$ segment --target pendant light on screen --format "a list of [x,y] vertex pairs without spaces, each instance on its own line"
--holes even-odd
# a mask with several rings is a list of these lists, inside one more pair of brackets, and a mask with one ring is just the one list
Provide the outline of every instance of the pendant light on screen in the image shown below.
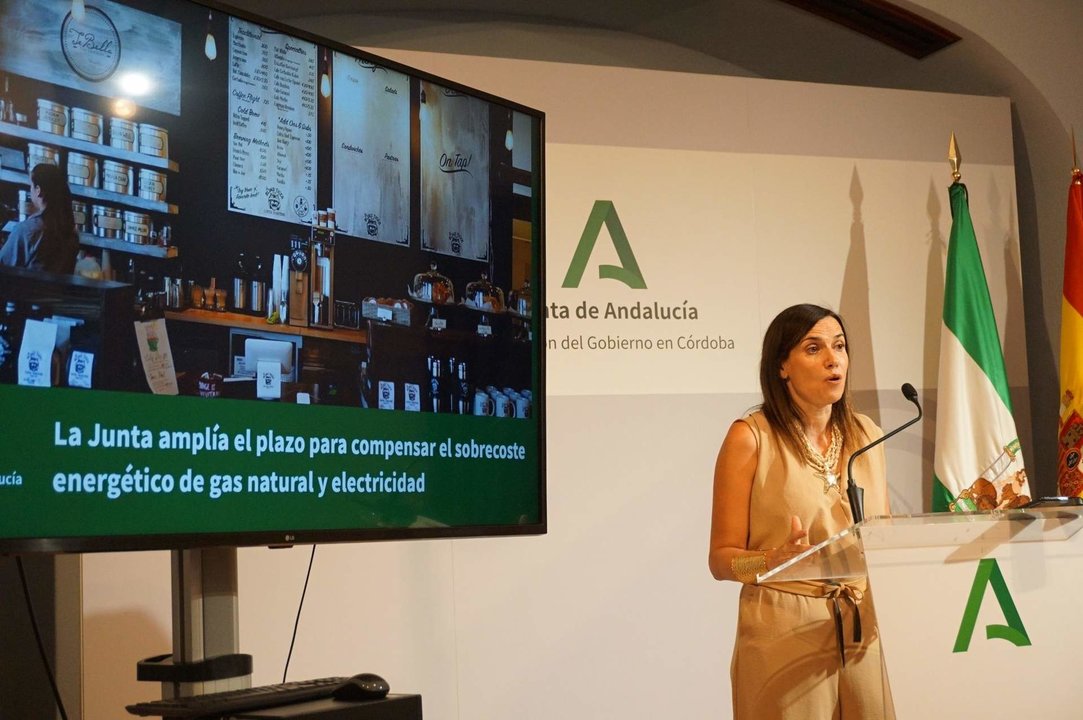
[[208,15],[207,28],[204,51],[208,60],[214,61],[217,56],[217,50],[215,38],[211,31],[211,24],[212,16],[209,10]]
[[320,93],[325,98],[329,98],[331,94],[331,83],[329,75],[329,70],[327,50],[324,48],[323,71],[320,81]]
[[137,108],[134,102],[127,98],[117,98],[114,102],[112,108],[115,115],[122,118],[128,118],[134,116]]

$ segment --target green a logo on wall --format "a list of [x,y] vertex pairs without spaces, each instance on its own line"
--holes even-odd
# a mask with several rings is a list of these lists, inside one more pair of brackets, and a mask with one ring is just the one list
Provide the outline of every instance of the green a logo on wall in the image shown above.
[[986,639],[999,639],[1006,640],[1019,647],[1032,645],[998,564],[994,557],[980,560],[953,650],[955,653],[968,651],[978,615],[987,586],[992,586],[995,595],[1008,625],[991,624],[986,626]]
[[598,266],[599,278],[617,280],[634,289],[643,289],[647,287],[612,200],[599,200],[595,202],[561,287],[568,288],[577,288],[581,280],[600,233],[603,223],[607,229],[621,262],[620,266],[602,264]]

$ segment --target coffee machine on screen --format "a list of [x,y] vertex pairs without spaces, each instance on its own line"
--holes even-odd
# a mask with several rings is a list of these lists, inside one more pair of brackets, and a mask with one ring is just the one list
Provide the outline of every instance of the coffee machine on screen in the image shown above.
[[315,226],[311,229],[310,242],[310,290],[311,294],[310,317],[310,325],[314,327],[333,329],[333,289],[335,232],[332,228]]
[[288,302],[289,314],[288,321],[289,325],[305,327],[309,326],[310,286],[310,243],[308,239],[294,235],[290,237],[291,252],[289,258],[289,279]]

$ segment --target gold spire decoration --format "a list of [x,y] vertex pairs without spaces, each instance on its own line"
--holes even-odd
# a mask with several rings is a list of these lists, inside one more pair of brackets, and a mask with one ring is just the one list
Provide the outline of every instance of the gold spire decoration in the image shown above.
[[1081,173],[1078,162],[1076,142],[1074,132],[1074,126],[1072,126],[1071,131],[1073,158],[1073,168],[1072,170],[1073,184],[1083,184],[1083,173]]
[[949,144],[948,159],[951,165],[953,181],[958,182],[961,178],[960,168],[962,159],[959,150],[954,133],[952,131]]

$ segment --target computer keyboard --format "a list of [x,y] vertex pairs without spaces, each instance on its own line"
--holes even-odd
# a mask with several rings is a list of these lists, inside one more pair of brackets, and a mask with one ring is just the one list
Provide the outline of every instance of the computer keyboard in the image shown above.
[[331,697],[333,691],[349,679],[345,677],[328,677],[226,691],[193,696],[138,703],[125,707],[130,713],[142,716],[159,716],[170,719],[216,717],[239,712],[282,705],[309,700]]

